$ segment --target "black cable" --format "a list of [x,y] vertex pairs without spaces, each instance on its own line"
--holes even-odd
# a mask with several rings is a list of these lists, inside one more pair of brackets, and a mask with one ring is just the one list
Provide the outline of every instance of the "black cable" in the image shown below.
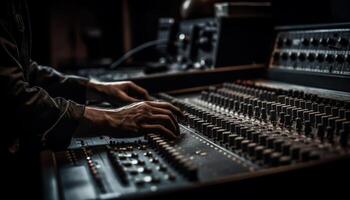
[[127,52],[120,58],[111,64],[110,68],[113,69],[119,66],[120,65],[129,58],[135,54],[147,48],[161,44],[165,44],[169,41],[167,40],[153,40],[155,41],[150,41],[140,45],[139,46],[132,49]]

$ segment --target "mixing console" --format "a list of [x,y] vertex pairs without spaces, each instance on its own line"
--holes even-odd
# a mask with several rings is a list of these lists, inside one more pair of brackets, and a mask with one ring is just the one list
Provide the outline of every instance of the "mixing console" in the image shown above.
[[[318,167],[345,160],[349,162],[350,106],[349,79],[348,29],[332,27],[328,29],[318,28],[314,30],[282,29],[278,32],[267,71],[267,77],[261,76],[261,79],[247,80],[223,80],[221,84],[155,94],[155,99],[170,102],[180,108],[184,113],[184,118],[178,119],[181,133],[179,138],[173,141],[153,133],[147,133],[144,137],[130,138],[112,138],[103,136],[96,138],[74,138],[68,150],[60,152],[43,152],[42,159],[45,199],[107,199],[140,198],[150,195],[171,194],[181,195],[179,191],[202,188],[207,185],[221,183],[234,183],[259,177],[263,174],[273,175],[300,172],[299,170],[313,168],[304,175],[316,172],[317,178],[321,173],[323,177],[332,172],[328,177],[334,177],[338,170],[341,177],[348,175],[340,171],[344,165],[337,165],[333,170],[320,171],[314,170]],[[304,184],[309,188],[312,184]],[[215,192],[223,187],[217,187]],[[321,189],[323,184],[318,184]]]

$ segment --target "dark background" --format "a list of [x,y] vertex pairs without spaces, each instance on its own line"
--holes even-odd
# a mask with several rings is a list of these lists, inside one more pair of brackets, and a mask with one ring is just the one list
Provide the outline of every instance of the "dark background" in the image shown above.
[[[108,63],[118,58],[127,50],[138,45],[157,38],[157,33],[158,19],[161,17],[172,17],[176,19],[181,19],[180,14],[180,8],[183,0],[93,0],[87,1],[77,0],[73,1],[65,0],[53,0],[51,1],[28,1],[31,13],[33,34],[33,59],[43,64],[50,65],[59,68],[66,68],[71,69],[92,66],[97,66],[102,63]],[[344,22],[350,21],[349,13],[350,1],[346,0],[327,0],[323,1],[311,0],[272,0],[274,25],[306,24],[315,23]],[[154,60],[154,52],[149,51],[135,57],[135,60]]]

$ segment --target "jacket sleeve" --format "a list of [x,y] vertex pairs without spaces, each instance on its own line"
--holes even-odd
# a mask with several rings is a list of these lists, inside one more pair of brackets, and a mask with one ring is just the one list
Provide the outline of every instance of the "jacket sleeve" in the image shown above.
[[[24,72],[27,67],[21,65],[16,56],[18,55],[16,46],[0,34],[0,91],[2,96],[0,101],[2,109],[2,115],[5,120],[4,123],[14,124],[13,130],[2,133],[7,134],[4,138],[29,137],[39,137],[44,147],[50,148],[56,150],[67,147],[70,143],[71,138],[84,112],[84,106],[68,100],[58,97],[54,98],[49,95],[46,90],[39,86],[35,86],[27,80]],[[64,78],[56,78],[64,82],[69,80]],[[51,82],[42,82],[42,86]],[[48,87],[48,89],[56,90]],[[64,87],[70,87],[68,85]]]
[[70,75],[65,75],[50,67],[38,65],[36,62],[32,61],[30,65],[29,72],[29,80],[30,84],[42,87],[53,97],[63,97],[74,101],[85,105],[86,95],[86,87],[88,79],[81,77]]

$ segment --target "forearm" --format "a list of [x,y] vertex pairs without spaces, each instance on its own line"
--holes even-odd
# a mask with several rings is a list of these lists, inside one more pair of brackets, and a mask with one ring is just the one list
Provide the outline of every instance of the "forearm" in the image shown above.
[[106,127],[107,127],[107,123],[106,110],[86,106],[84,112],[83,116],[80,121],[78,126],[74,134],[75,137],[92,137],[99,136],[101,131]]
[[86,98],[88,79],[82,77],[63,74],[50,67],[43,66],[39,65],[35,62],[31,62],[29,73],[29,80],[30,84],[44,88],[51,96],[56,97],[63,97],[74,101],[85,105]]

